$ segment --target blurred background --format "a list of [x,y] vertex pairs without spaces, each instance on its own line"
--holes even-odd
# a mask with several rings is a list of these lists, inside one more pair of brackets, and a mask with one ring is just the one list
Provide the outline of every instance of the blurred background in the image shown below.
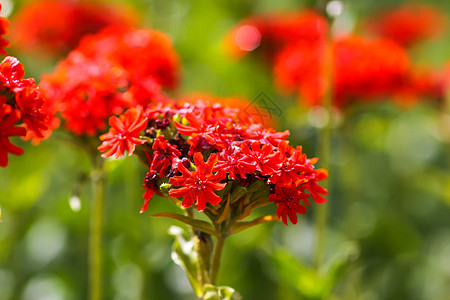
[[[393,100],[355,103],[335,113],[332,136],[328,204],[329,208],[325,268],[319,272],[313,268],[314,244],[313,221],[315,206],[310,207],[297,225],[285,227],[282,223],[265,224],[232,236],[225,248],[219,284],[234,287],[246,299],[359,299],[363,300],[390,299],[448,299],[450,287],[450,115],[444,100],[436,101],[421,97],[412,104],[403,105]],[[87,178],[90,168],[89,157],[56,133],[36,146],[16,140],[26,151],[21,157],[10,156],[9,166],[0,170],[0,299],[47,300],[85,299],[87,292],[87,245],[90,187]],[[127,1],[85,1],[119,8],[125,18],[141,27],[155,28],[169,34],[181,58],[181,85],[172,96],[176,97],[198,92],[224,97],[243,97],[256,101],[261,92],[281,108],[274,125],[277,130],[291,130],[291,145],[301,145],[308,157],[318,156],[318,141],[323,125],[320,107],[310,108],[299,105],[298,96],[281,94],[275,85],[271,69],[261,57],[250,55],[237,59],[227,52],[226,39],[230,31],[243,19],[251,15],[282,11],[295,11],[323,5],[312,0],[215,0],[139,0]],[[171,261],[170,253],[173,239],[167,232],[174,221],[151,217],[151,214],[176,209],[166,200],[154,197],[146,214],[138,214],[142,203],[142,182],[147,169],[134,158],[107,161],[107,196],[104,244],[105,299],[123,300],[146,299],[196,299],[182,270]],[[15,20],[27,12],[33,21],[26,26],[65,26],[51,9],[40,9],[39,15],[31,13],[30,4],[37,5],[38,1],[2,0],[2,14],[11,21],[11,30],[7,38],[11,43],[8,53],[17,57],[26,67],[26,77],[37,77],[53,70],[58,60],[64,57],[73,45],[59,47],[51,35],[52,45],[20,45],[20,28],[14,28]],[[344,1],[338,21],[341,31],[364,33],[364,23],[382,10],[411,3],[391,0],[361,1]],[[412,62],[440,70],[450,61],[450,33],[444,21],[439,34],[406,49]],[[450,1],[433,0],[413,3],[431,6],[443,16],[450,17]]]

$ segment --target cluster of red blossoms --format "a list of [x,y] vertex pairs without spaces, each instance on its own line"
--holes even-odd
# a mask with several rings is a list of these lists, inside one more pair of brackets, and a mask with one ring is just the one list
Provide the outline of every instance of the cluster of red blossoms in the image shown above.
[[[429,73],[419,77],[417,72],[411,67],[409,58],[405,50],[396,40],[392,40],[385,37],[377,38],[368,38],[356,35],[352,35],[327,38],[330,29],[325,18],[317,13],[308,11],[301,13],[281,13],[265,16],[253,16],[241,22],[232,32],[228,40],[233,53],[241,53],[259,50],[267,57],[273,66],[275,81],[281,93],[288,93],[299,92],[301,102],[309,106],[319,104],[324,95],[331,89],[334,106],[343,107],[356,100],[373,101],[387,96],[406,95],[410,97],[431,96],[443,95],[443,92],[436,92],[436,88],[444,89],[438,86],[439,78],[433,79],[435,82],[428,82],[432,78]],[[408,40],[417,40],[425,35],[411,29]],[[332,77],[332,86],[328,83]],[[390,37],[388,33],[381,36]],[[433,30],[430,24],[430,35]],[[402,32],[407,29],[399,28]],[[410,17],[416,19],[415,15]]]
[[43,77],[40,84],[47,98],[51,99],[49,110],[60,113],[67,129],[77,135],[96,135],[106,129],[106,122],[108,117],[115,114],[120,114],[126,108],[138,105],[147,105],[150,101],[167,102],[168,98],[164,94],[162,89],[172,89],[177,86],[178,78],[179,59],[168,36],[158,31],[113,26],[106,28],[94,35],[89,35],[82,39],[78,47],[71,51],[67,58],[62,61],[53,73]]
[[144,204],[140,212],[145,211],[154,193],[176,200],[181,200],[181,205],[186,208],[193,206],[202,211],[213,220],[217,220],[225,210],[232,211],[231,216],[236,220],[242,219],[249,215],[252,209],[273,202],[278,206],[277,214],[287,226],[289,218],[293,224],[297,224],[297,214],[305,214],[307,205],[311,205],[309,198],[320,204],[326,201],[321,195],[326,195],[328,191],[317,183],[327,178],[328,174],[327,170],[314,168],[317,158],[308,159],[300,147],[293,148],[286,139],[289,135],[288,131],[276,132],[272,129],[267,129],[253,122],[248,122],[239,117],[239,111],[222,105],[199,102],[195,104],[152,105],[145,109],[140,106],[128,110],[118,117],[113,116],[109,119],[110,131],[99,138],[104,142],[98,149],[103,153],[103,157],[113,156],[117,158],[135,153],[149,168],[144,183]]
[[28,1],[22,6],[17,15],[14,16],[12,30],[14,37],[12,42],[17,49],[21,49],[28,52],[32,51],[37,54],[44,53],[49,53],[53,55],[64,55],[77,46],[80,40],[84,35],[95,33],[105,27],[115,25],[125,25],[134,26],[137,22],[137,16],[128,8],[113,2],[91,1],[83,0],[79,1],[67,0],[40,0],[38,1]]
[[[44,100],[41,95],[38,87],[33,78],[24,79],[24,67],[15,57],[7,56],[0,64],[0,166],[5,168],[8,164],[8,153],[19,155],[23,154],[23,149],[11,143],[10,138],[14,136],[32,137],[38,140],[46,137],[47,132],[49,125],[50,117],[43,110]],[[7,33],[8,20],[0,18],[0,33],[3,34]],[[2,54],[7,52],[2,48],[9,44],[1,36],[0,41],[0,48]]]
[[436,9],[428,5],[413,3],[409,3],[390,10],[380,12],[372,18],[368,20],[366,26],[369,31],[377,35],[391,39],[401,45],[406,47],[411,46],[425,39],[436,36],[442,32],[445,25],[445,16]]

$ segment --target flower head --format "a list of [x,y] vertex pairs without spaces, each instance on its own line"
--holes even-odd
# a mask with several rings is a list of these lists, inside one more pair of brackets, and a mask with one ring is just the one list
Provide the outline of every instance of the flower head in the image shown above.
[[302,214],[303,216],[306,212],[306,206],[300,204],[301,201],[308,198],[309,196],[308,194],[304,193],[293,184],[284,187],[276,186],[275,188],[275,192],[269,196],[269,201],[275,203],[278,207],[276,212],[278,217],[281,218],[284,224],[288,226],[288,217],[292,224],[297,224],[298,220],[297,218],[297,214]]
[[213,192],[222,189],[226,186],[226,183],[220,183],[220,181],[224,179],[226,174],[223,170],[213,174],[213,169],[218,160],[218,154],[211,154],[205,163],[203,159],[203,156],[199,151],[193,155],[196,170],[191,172],[182,164],[178,164],[177,170],[180,171],[181,175],[170,178],[169,183],[180,188],[170,190],[169,195],[176,198],[183,197],[182,205],[187,208],[195,204],[198,206],[198,211],[204,211],[208,202],[214,205],[218,204],[221,200],[221,198]]
[[[161,103],[148,106],[142,116],[147,119],[146,128],[141,131],[144,137],[142,144],[136,144],[140,151],[134,151],[149,168],[144,183],[144,203],[141,212],[146,210],[153,195],[157,193],[174,201],[180,200],[184,208],[195,206],[199,212],[203,212],[214,221],[223,220],[232,209],[234,221],[247,217],[253,208],[265,205],[270,202],[276,203],[278,207],[277,214],[286,222],[286,215],[295,223],[297,213],[304,213],[304,207],[299,204],[299,199],[310,206],[309,197],[317,203],[322,203],[326,201],[322,196],[328,192],[318,184],[327,177],[328,173],[322,169],[315,169],[317,158],[309,159],[302,152],[301,147],[293,148],[288,143],[289,131],[279,132],[256,123],[250,116],[242,117],[242,111],[203,99],[196,103],[182,102],[177,104]],[[111,149],[115,143],[104,140],[105,150]],[[115,125],[111,124],[110,134],[116,131]],[[137,121],[137,115],[126,115]],[[298,203],[285,200],[294,197]],[[118,146],[111,153],[117,152]],[[283,201],[278,197],[285,197]]]
[[100,136],[100,140],[104,141],[98,148],[99,152],[104,152],[101,157],[108,157],[113,156],[117,158],[120,158],[124,156],[124,152],[127,151],[129,156],[133,154],[136,145],[144,144],[147,141],[143,139],[139,139],[140,134],[145,128],[147,124],[147,119],[143,117],[143,112],[142,107],[137,107],[136,109],[132,108],[128,110],[122,115],[120,117],[112,116],[109,119],[109,124],[111,127],[109,132]]

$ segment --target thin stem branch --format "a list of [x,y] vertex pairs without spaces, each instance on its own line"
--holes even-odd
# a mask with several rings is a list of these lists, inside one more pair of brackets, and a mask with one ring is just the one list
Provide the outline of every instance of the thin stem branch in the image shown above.
[[89,248],[89,300],[100,300],[102,297],[102,246],[103,224],[104,209],[105,187],[105,177],[104,162],[99,154],[93,154],[92,156],[94,167],[91,175],[92,193],[92,208],[90,216]]
[[211,268],[210,275],[211,284],[215,285],[217,282],[217,278],[220,267],[221,262],[221,258],[224,245],[226,238],[226,236],[218,235],[216,241],[216,245],[215,243],[214,249]]
[[[331,33],[328,33],[325,48],[325,74],[328,85],[326,92],[322,100],[322,104],[326,111],[327,123],[320,132],[319,145],[319,154],[321,167],[330,170],[330,159],[331,139],[333,119],[333,84],[334,80],[333,73],[333,51],[332,46]],[[324,259],[326,246],[325,242],[326,238],[327,219],[328,211],[328,204],[324,204],[317,207],[315,218],[316,244],[315,247],[314,258],[317,269],[322,265]],[[322,185],[326,188],[328,188],[327,181]]]

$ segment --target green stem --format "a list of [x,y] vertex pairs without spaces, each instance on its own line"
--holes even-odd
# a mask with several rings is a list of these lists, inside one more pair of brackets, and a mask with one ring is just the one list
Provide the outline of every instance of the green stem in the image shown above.
[[[327,122],[320,132],[319,141],[319,148],[320,166],[330,171],[330,159],[331,139],[333,119],[332,120],[333,98],[333,51],[332,46],[331,33],[329,33],[327,39],[325,47],[326,47],[325,53],[326,65],[325,75],[329,86],[322,100],[322,105],[326,112]],[[315,263],[317,268],[320,268],[323,262],[325,254],[326,245],[325,241],[326,237],[328,207],[327,203],[317,207],[315,217],[316,244],[315,245]],[[327,182],[321,184],[326,188],[328,188]]]
[[102,245],[103,225],[105,186],[105,178],[104,161],[99,154],[93,154],[92,156],[94,167],[91,175],[92,193],[92,208],[90,216],[89,248],[89,300],[100,300],[102,297]]
[[226,236],[218,235],[216,241],[216,245],[215,243],[214,249],[211,268],[210,274],[210,278],[211,284],[215,285],[217,282],[217,278],[220,267],[221,261],[222,252],[226,238]]

